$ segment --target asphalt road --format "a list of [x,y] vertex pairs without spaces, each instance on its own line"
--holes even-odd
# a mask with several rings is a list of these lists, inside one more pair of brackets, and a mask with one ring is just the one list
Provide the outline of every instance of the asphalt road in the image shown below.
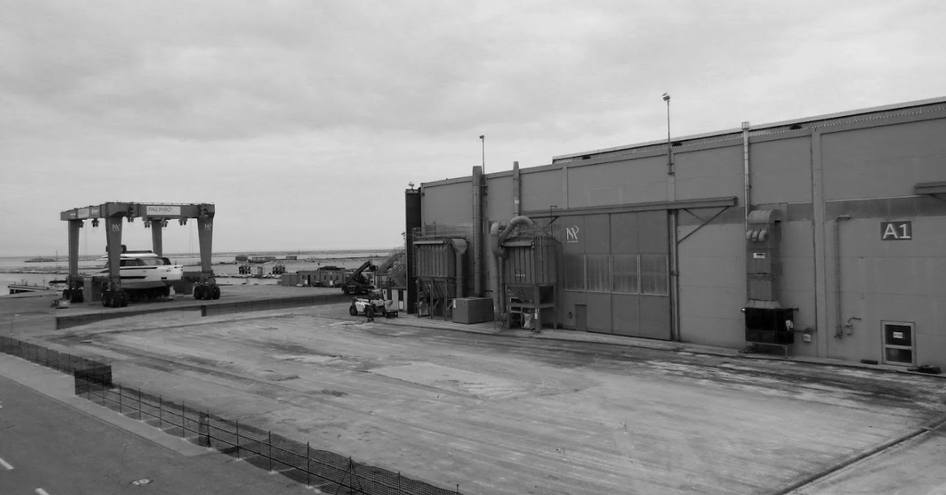
[[[147,494],[231,494],[235,493],[290,494],[307,493],[302,485],[245,465],[221,454],[210,452],[196,456],[185,456],[87,414],[0,375],[0,494],[72,495]],[[114,414],[104,409],[104,414]]]

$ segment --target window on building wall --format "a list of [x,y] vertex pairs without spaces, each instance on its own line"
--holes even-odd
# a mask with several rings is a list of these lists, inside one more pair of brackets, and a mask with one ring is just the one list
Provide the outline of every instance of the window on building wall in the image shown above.
[[610,255],[602,254],[586,255],[586,268],[587,290],[592,291],[606,292],[611,291],[611,276]]
[[572,254],[566,253],[563,258],[565,268],[564,273],[565,277],[564,284],[565,289],[578,290],[585,290],[585,274],[584,255],[578,254]]
[[639,267],[638,263],[639,259],[637,255],[613,255],[612,261],[613,291],[625,293],[637,293],[640,291],[639,286]]
[[668,257],[664,254],[640,254],[640,292],[644,294],[667,295],[668,291],[669,282],[668,279]]

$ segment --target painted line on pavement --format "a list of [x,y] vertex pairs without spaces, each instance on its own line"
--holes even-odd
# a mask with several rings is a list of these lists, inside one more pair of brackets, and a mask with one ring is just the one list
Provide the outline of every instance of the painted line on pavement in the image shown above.
[[12,470],[14,469],[12,465],[11,465],[7,462],[4,459],[0,458],[0,466],[4,467],[7,470]]

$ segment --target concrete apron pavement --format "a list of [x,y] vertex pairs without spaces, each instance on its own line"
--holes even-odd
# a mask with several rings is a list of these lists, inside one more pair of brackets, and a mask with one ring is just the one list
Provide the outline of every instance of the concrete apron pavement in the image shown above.
[[[836,366],[813,367],[789,361],[742,359],[733,351],[549,329],[535,335],[527,331],[502,331],[490,324],[468,326],[410,317],[366,323],[363,318],[347,318],[346,305],[337,305],[205,318],[171,312],[158,316],[140,316],[44,334],[55,346],[113,361],[117,382],[205,407],[230,417],[446,487],[459,483],[463,493],[778,493],[795,487],[808,494],[813,473],[828,472],[888,444],[891,448],[841,471],[847,472],[869,462],[896,464],[885,456],[909,455],[914,462],[923,458],[910,446],[936,450],[941,433],[914,435],[943,414],[944,394],[941,380]],[[935,487],[946,481],[926,471],[924,484],[909,484],[919,476],[900,467],[874,476],[909,487]],[[834,492],[855,477],[848,475],[826,492]]]
[[80,411],[126,430],[185,456],[208,454],[208,449],[197,445],[179,437],[172,436],[144,422],[134,419],[75,395],[75,388],[73,376],[18,358],[0,353],[0,374],[34,390],[68,405]]

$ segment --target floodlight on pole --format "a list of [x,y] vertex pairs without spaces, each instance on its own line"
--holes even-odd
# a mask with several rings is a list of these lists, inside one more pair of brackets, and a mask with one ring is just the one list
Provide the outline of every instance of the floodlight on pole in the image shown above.
[[668,175],[674,175],[673,163],[672,156],[672,146],[670,126],[670,102],[671,96],[667,91],[662,94],[662,99],[666,102],[667,110],[667,135],[668,169]]

